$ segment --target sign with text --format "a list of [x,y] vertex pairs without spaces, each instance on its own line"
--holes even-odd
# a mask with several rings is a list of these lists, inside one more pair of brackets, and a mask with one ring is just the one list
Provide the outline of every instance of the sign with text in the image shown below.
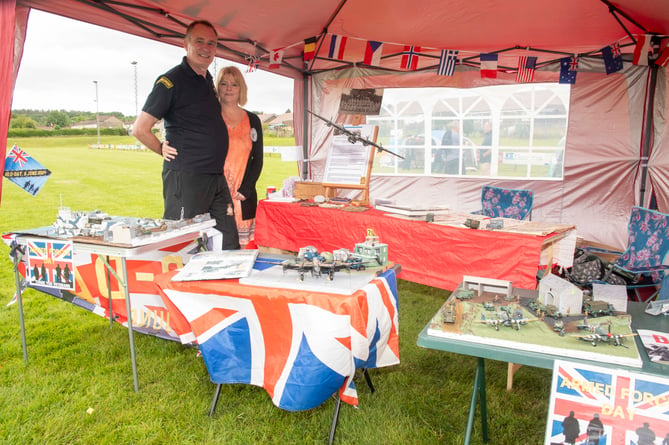
[[646,374],[633,373],[619,370],[560,361],[556,361],[554,365],[549,409],[545,440],[546,445],[559,444],[637,445],[661,443],[669,433],[669,379]]

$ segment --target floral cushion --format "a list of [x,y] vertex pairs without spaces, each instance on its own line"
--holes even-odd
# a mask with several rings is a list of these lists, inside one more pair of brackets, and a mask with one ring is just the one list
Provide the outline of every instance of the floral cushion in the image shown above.
[[482,214],[491,218],[502,217],[522,220],[528,217],[531,213],[533,202],[533,194],[532,190],[524,189],[508,189],[490,186],[482,186]]
[[654,282],[659,282],[662,276],[662,271],[667,267],[662,265],[669,249],[669,215],[633,205],[628,225],[628,245],[627,249],[616,262],[617,266],[633,272],[650,272]]

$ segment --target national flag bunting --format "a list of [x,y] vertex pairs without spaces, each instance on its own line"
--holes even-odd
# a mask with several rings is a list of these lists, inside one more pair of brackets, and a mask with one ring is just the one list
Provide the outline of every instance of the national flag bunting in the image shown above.
[[259,63],[256,57],[251,56],[249,59],[249,63],[247,69],[247,73],[251,73],[257,71]]
[[497,76],[498,54],[488,54],[484,53],[480,55],[480,74],[481,78],[496,78]]
[[605,65],[607,75],[622,70],[623,66],[623,60],[619,45],[617,42],[605,47],[601,49]]
[[669,46],[663,50],[663,51],[655,62],[656,65],[665,67],[669,66]]
[[518,64],[518,70],[516,78],[516,83],[528,83],[533,81],[533,79],[536,67],[537,57],[533,56],[520,56]]
[[456,64],[457,64],[457,58],[459,51],[457,50],[448,50],[442,49],[439,64],[437,71],[437,74],[443,76],[453,76]]
[[651,51],[651,35],[646,34],[637,36],[637,40],[633,56],[633,65],[649,65],[649,54]]
[[35,196],[42,187],[48,178],[51,172],[37,161],[16,145],[15,144],[7,154],[4,167],[4,176],[27,192]]
[[375,41],[367,41],[363,63],[367,65],[374,66],[380,65],[383,47],[383,42]]
[[575,57],[566,57],[560,59],[560,72],[559,83],[564,84],[575,84],[576,77],[578,64],[578,59]]
[[415,70],[417,69],[418,59],[421,47],[417,46],[413,46],[405,45],[402,53],[401,64],[401,69]]
[[269,69],[279,69],[281,65],[284,52],[283,48],[279,48],[281,49],[276,49],[270,52],[269,59]]
[[304,60],[305,62],[314,59],[316,50],[316,46],[317,38],[315,37],[310,37],[312,38],[305,39],[304,42]]
[[344,60],[344,55],[345,48],[347,41],[347,37],[343,36],[335,35],[333,34],[331,37],[329,50],[328,53],[328,58],[333,59]]

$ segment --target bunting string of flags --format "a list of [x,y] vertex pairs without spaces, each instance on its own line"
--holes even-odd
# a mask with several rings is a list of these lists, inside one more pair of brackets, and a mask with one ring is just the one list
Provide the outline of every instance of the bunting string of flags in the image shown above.
[[536,68],[537,56],[519,56],[518,70],[516,80],[517,83],[527,83],[532,82],[534,77],[534,73]]
[[[637,35],[632,61],[633,65],[648,65],[652,63],[664,67],[669,66],[669,44],[660,53],[660,36],[649,34]],[[607,75],[623,70],[623,58],[619,41],[603,47],[600,51],[602,55]],[[413,71],[418,69],[419,60],[421,56],[434,58],[434,55],[421,53],[421,46],[403,45],[402,52],[385,56],[388,57],[401,55],[399,69]],[[454,76],[456,64],[468,62],[458,59],[460,51],[451,49],[441,49],[436,74],[442,76]],[[518,65],[516,75],[516,83],[528,83],[533,82],[538,60],[536,56],[523,55],[518,57]],[[349,37],[328,33],[329,41],[326,45],[328,59],[346,61],[345,52]],[[578,67],[578,55],[559,58],[560,68],[559,83],[575,84]],[[380,66],[384,48],[384,42],[365,39],[365,50],[362,63],[368,66]],[[480,78],[497,78],[499,53],[495,53],[482,53],[478,55],[480,63]],[[304,39],[304,63],[314,59],[319,36]],[[286,47],[269,51],[269,69],[280,69]],[[249,72],[254,71],[259,65],[256,57],[254,69],[249,64]]]
[[454,74],[455,67],[457,63],[458,50],[448,50],[442,49],[439,64],[437,71],[437,75],[448,76],[453,76]]

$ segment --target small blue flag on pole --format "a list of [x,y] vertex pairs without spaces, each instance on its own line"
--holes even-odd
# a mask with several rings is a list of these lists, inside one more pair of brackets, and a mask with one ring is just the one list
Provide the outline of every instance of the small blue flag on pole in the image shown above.
[[4,176],[27,192],[34,196],[38,193],[48,178],[51,172],[15,144],[7,154],[4,167]]

